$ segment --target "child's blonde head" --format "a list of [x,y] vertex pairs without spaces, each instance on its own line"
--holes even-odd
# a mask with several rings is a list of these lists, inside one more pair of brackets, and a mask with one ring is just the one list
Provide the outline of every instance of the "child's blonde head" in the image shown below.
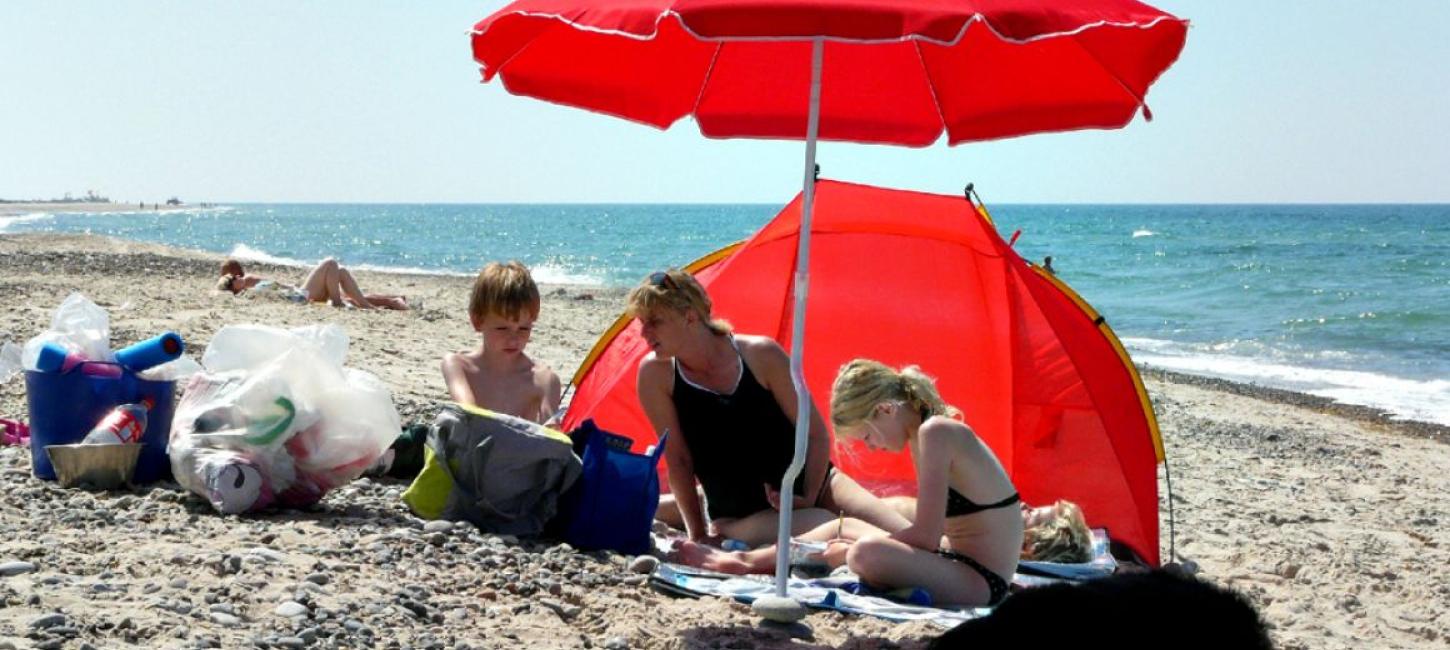
[[471,318],[477,323],[490,314],[511,318],[526,315],[531,318],[537,318],[540,310],[541,300],[539,291],[526,266],[517,261],[491,262],[482,269],[473,283],[468,310]]
[[1052,507],[1053,516],[1043,522],[1024,531],[1023,558],[1036,561],[1068,563],[1083,563],[1091,560],[1092,537],[1080,507],[1075,503],[1060,499]]
[[906,366],[898,371],[875,360],[860,358],[851,361],[841,367],[833,385],[830,406],[832,423],[837,428],[852,426],[869,419],[878,403],[900,402],[917,411],[924,419],[933,415],[958,416],[959,411],[943,401],[935,386],[934,380],[915,366]]
[[712,302],[702,285],[689,273],[675,268],[653,273],[630,292],[627,301],[627,314],[636,318],[644,318],[661,310],[668,309],[682,314],[694,312],[712,333],[722,335],[731,332],[731,326],[726,320],[712,318]]
[[221,264],[219,273],[223,276],[241,276],[245,275],[243,268],[238,260],[231,258],[226,258]]

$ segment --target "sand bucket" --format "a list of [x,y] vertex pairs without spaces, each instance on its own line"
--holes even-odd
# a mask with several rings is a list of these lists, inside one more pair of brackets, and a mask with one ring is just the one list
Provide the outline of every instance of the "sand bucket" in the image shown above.
[[119,377],[96,376],[77,371],[62,373],[29,371],[25,373],[30,421],[33,474],[38,478],[52,480],[58,478],[44,449],[51,446],[79,443],[102,418],[119,405],[139,402],[144,398],[150,397],[154,404],[148,415],[148,423],[142,439],[142,449],[133,480],[138,484],[170,478],[171,472],[167,451],[174,408],[175,381],[145,381],[123,367]]
[[78,487],[100,490],[110,490],[122,487],[130,483],[144,444],[80,444],[48,445],[44,448],[61,487]]

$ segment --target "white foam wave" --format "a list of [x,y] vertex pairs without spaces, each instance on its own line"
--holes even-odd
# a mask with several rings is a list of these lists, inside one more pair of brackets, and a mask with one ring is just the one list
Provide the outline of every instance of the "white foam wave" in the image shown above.
[[44,220],[52,218],[54,214],[43,212],[34,212],[21,215],[5,216],[0,216],[0,232],[5,232],[11,225],[15,224],[32,222]]
[[529,267],[531,275],[536,282],[543,284],[564,284],[597,286],[607,284],[603,277],[587,273],[573,272],[561,266],[546,263]]
[[1153,231],[1145,229],[1135,230],[1132,234],[1132,238],[1148,237],[1155,236],[1157,233]]
[[297,267],[312,267],[315,263],[273,255],[262,250],[253,248],[245,244],[237,243],[228,256],[242,261],[247,261]]
[[472,277],[476,274],[455,271],[435,269],[427,269],[419,267],[410,267],[364,264],[346,266],[359,270],[382,273],[424,275],[451,277]]
[[1201,375],[1289,390],[1327,398],[1344,403],[1381,409],[1394,417],[1450,425],[1450,381],[1409,379],[1371,371],[1305,367],[1254,357],[1205,351],[1196,346],[1145,338],[1124,338],[1123,342],[1137,363],[1172,371]]

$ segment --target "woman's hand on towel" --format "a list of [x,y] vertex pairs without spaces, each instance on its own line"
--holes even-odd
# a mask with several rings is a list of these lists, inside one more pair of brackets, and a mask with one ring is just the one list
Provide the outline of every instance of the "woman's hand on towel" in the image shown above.
[[[772,508],[778,510],[780,509],[780,492],[767,483],[763,484],[767,501]],[[811,504],[805,500],[803,496],[799,495],[793,495],[793,509],[798,510],[807,507]]]

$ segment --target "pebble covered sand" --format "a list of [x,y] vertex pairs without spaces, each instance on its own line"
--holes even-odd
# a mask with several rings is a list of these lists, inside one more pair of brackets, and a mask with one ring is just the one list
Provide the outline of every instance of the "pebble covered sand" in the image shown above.
[[[653,591],[624,555],[578,552],[564,545],[483,534],[470,526],[418,520],[398,500],[405,482],[366,478],[333,492],[314,508],[240,518],[219,516],[204,502],[168,482],[105,494],[62,489],[31,477],[28,449],[0,448],[0,648],[226,647],[293,648],[588,648],[921,647],[936,631],[925,623],[903,624],[818,612],[793,628],[762,625],[741,605],[714,599],[679,599]],[[1240,590],[1261,610],[1281,648],[1446,647],[1450,644],[1450,452],[1444,427],[1390,421],[1366,409],[1344,408],[1302,395],[1149,371],[1145,378],[1162,427],[1172,477],[1176,551],[1208,580]],[[428,420],[445,395],[437,364],[443,352],[477,345],[465,313],[468,278],[358,273],[363,289],[422,298],[424,309],[411,312],[365,312],[211,293],[218,256],[85,236],[0,235],[0,339],[21,343],[46,327],[56,304],[76,290],[109,310],[116,347],[172,328],[197,352],[224,324],[252,322],[286,326],[333,321],[350,334],[349,364],[376,374],[391,387],[403,420]],[[529,352],[567,377],[620,311],[622,290],[550,285]],[[0,384],[0,418],[25,418],[23,381]],[[253,271],[297,283],[300,269],[259,266]],[[1163,500],[1163,550],[1169,550],[1167,499]],[[1201,623],[1183,611],[1185,633]]]

